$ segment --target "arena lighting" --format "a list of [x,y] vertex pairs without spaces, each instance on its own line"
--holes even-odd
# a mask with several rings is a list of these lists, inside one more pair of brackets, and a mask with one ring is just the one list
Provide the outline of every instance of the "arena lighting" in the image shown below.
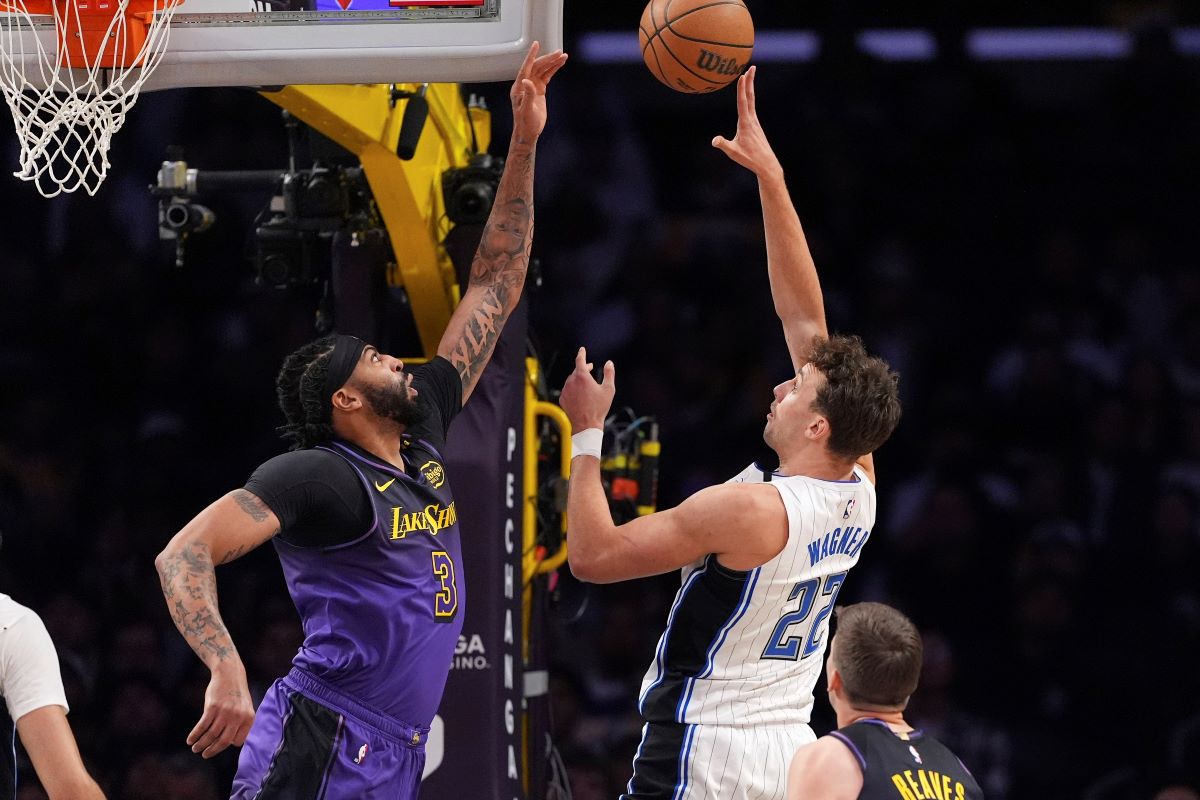
[[[755,42],[753,59],[754,63],[779,62],[803,62],[815,60],[820,52],[820,37],[811,31],[760,31],[755,31]],[[643,63],[636,30],[631,33],[621,32],[593,32],[582,35],[572,56],[577,52],[584,62],[600,64]]]
[[875,29],[860,31],[856,37],[856,44],[861,51],[885,61],[933,61],[937,55],[937,42],[932,32],[918,29],[910,30],[882,30]]
[[1173,33],[1173,41],[1178,53],[1189,56],[1200,56],[1200,28],[1178,28]]
[[[1131,32],[1107,28],[1031,28],[1023,29],[977,28],[964,33],[964,44],[968,56],[974,60],[995,61],[1121,60],[1133,53],[1134,36]],[[931,31],[922,29],[871,29],[858,32],[855,40],[860,51],[886,61],[909,62],[932,61],[937,55],[936,35]],[[816,60],[821,52],[821,36],[812,30],[761,30],[756,32],[753,63],[802,63]],[[597,64],[642,63],[636,32],[599,31],[582,34],[575,52],[583,61]],[[1200,57],[1200,27],[1176,28],[1171,36],[1176,50],[1181,56]]]
[[1073,29],[998,29],[972,30],[966,34],[966,49],[969,56],[976,60],[1114,60],[1126,58],[1133,52],[1134,40],[1130,33],[1116,30],[1071,28]]

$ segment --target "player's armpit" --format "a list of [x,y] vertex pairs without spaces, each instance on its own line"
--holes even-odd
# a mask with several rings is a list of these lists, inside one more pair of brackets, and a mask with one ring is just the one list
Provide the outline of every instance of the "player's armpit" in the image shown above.
[[23,745],[50,800],[77,798],[81,800],[103,800],[104,795],[85,769],[63,707],[56,705],[42,707],[21,716],[15,723]]
[[786,512],[774,487],[754,484],[725,484],[704,489],[674,508],[639,518],[620,526],[593,521],[586,531],[576,526],[580,517],[572,517],[568,534],[568,553],[572,572],[582,581],[607,583],[660,574],[684,567],[711,553],[764,563],[780,551],[787,537]]
[[787,800],[855,800],[863,788],[863,775],[859,763],[846,745],[830,736],[825,736],[815,742],[800,748],[793,758],[789,770]]

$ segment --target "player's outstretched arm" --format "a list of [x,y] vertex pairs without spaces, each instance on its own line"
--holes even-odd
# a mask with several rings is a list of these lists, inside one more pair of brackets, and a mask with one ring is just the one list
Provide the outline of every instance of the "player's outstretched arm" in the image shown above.
[[[574,576],[586,582],[608,583],[659,574],[683,567],[711,553],[754,558],[761,564],[777,554],[787,536],[787,515],[777,490],[769,484],[725,484],[700,491],[676,507],[638,518],[620,526],[613,523],[601,479],[599,458],[578,454],[572,459],[568,503],[568,560]],[[559,400],[575,431],[601,428],[615,393],[615,368],[611,361],[605,364],[603,382],[597,383],[591,375],[592,365],[586,361],[586,352],[582,347],[577,354],[575,370],[567,380]]]
[[104,794],[86,770],[63,708],[57,704],[41,707],[21,716],[16,722],[17,731],[38,777],[50,800],[104,800]]
[[769,278],[774,306],[782,324],[794,368],[798,370],[807,360],[808,349],[814,336],[828,337],[822,291],[816,269],[802,226],[787,189],[782,167],[768,141],[757,117],[754,84],[756,66],[738,79],[737,91],[738,121],[736,136],[731,140],[718,135],[711,143],[740,165],[752,171],[758,179],[763,214]]
[[462,400],[467,401],[492,354],[503,327],[519,300],[526,276],[532,242],[534,217],[533,189],[536,143],[546,123],[546,89],[551,79],[567,60],[567,55],[560,51],[539,57],[539,43],[533,42],[510,93],[514,114],[513,132],[504,169],[493,206],[472,264],[469,287],[451,318],[436,352],[457,367],[463,386]]
[[830,736],[825,736],[812,743],[801,747],[794,756],[790,766],[788,778],[787,800],[854,800],[859,797],[863,784],[863,774],[860,766],[847,746]]
[[[769,278],[774,306],[782,324],[793,367],[798,371],[807,362],[813,337],[828,337],[822,289],[804,231],[786,186],[783,169],[763,131],[756,112],[755,80],[757,67],[751,67],[737,82],[738,123],[735,137],[731,140],[721,136],[714,137],[711,144],[737,163],[753,172],[758,180],[763,214]],[[875,484],[873,456],[868,453],[858,461]]]
[[217,500],[193,519],[173,538],[155,560],[165,598],[174,623],[191,647],[211,671],[202,717],[186,739],[194,752],[210,758],[233,744],[243,745],[254,716],[245,669],[219,611],[215,567],[238,558],[279,533],[280,527],[277,517],[261,499],[245,489],[238,489]]

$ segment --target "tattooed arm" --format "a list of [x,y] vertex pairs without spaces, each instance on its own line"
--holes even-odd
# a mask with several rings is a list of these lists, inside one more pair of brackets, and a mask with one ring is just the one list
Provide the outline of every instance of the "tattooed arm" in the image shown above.
[[533,233],[533,180],[536,142],[546,122],[546,89],[550,80],[568,57],[561,51],[538,57],[539,45],[535,42],[525,60],[510,93],[514,116],[513,132],[503,175],[472,266],[469,287],[451,318],[436,352],[456,366],[463,385],[462,399],[465,404],[490,358],[503,327],[519,300],[526,276]]
[[203,716],[186,739],[193,751],[209,758],[233,744],[242,745],[254,716],[244,667],[218,609],[215,565],[229,563],[279,533],[279,522],[275,515],[257,496],[241,488],[217,500],[188,523],[168,544],[155,560],[168,609],[175,624],[191,647],[210,669],[212,676],[206,695]]

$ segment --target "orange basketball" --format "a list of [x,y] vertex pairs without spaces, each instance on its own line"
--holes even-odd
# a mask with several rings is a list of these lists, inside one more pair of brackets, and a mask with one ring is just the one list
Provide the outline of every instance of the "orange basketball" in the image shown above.
[[645,64],[660,82],[677,91],[688,93],[704,93],[717,90],[734,81],[746,69],[753,49],[754,37],[753,22],[743,0],[650,0],[643,13],[639,29],[639,40]]

